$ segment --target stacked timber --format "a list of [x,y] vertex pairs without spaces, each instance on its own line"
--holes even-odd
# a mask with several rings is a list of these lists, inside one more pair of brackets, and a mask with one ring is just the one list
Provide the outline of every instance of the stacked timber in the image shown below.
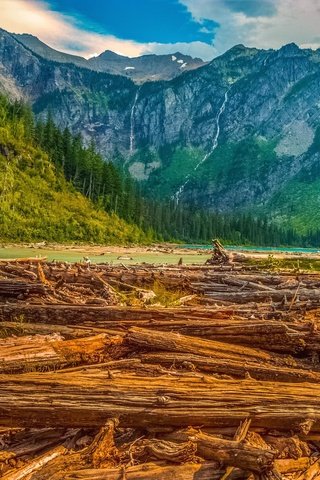
[[1,262],[0,267],[0,297],[16,297],[23,301],[27,298],[34,303],[45,303],[46,298],[50,297],[50,303],[59,304],[91,304],[112,305],[127,304],[126,296],[130,293],[143,300],[155,298],[150,293],[156,284],[169,291],[182,292],[183,302],[203,305],[238,306],[252,304],[282,310],[320,306],[320,275],[316,273],[264,272],[253,266],[232,264],[232,271],[222,271],[220,267],[199,265],[183,266],[138,265],[128,267],[103,264],[97,265],[85,265],[81,264],[28,262],[9,263]]
[[[41,292],[30,288],[17,295],[0,295],[0,478],[7,480],[189,480],[236,479],[259,480],[308,480],[320,478],[320,337],[318,330],[320,315],[315,291],[320,287],[320,275],[277,274],[239,270],[227,274],[212,267],[166,267],[144,266],[128,267],[94,266],[11,262],[0,266],[2,282],[23,283],[42,286]],[[193,306],[136,304],[135,308],[126,304],[126,296],[141,298],[141,292],[149,291],[161,279],[168,290],[176,288],[182,278],[181,297],[198,292]],[[204,305],[204,300],[212,294],[229,294],[230,302]],[[281,296],[256,304],[251,299],[259,293],[281,292]],[[233,294],[249,294],[245,303],[235,302]],[[96,298],[103,299],[103,304],[90,303]],[[308,290],[307,300],[300,294]]]

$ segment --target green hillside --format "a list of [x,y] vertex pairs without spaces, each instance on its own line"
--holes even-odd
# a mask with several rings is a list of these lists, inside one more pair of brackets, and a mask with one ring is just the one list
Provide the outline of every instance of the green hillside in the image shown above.
[[32,241],[45,239],[51,241],[80,241],[100,243],[118,243],[137,242],[146,240],[145,235],[137,226],[129,224],[114,214],[109,214],[100,210],[72,186],[57,169],[43,150],[38,147],[34,139],[33,123],[28,109],[19,104],[11,105],[5,97],[0,97],[0,239],[4,241]]

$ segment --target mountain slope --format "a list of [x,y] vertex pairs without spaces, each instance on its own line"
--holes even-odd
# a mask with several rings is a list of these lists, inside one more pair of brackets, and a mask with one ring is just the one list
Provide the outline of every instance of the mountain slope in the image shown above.
[[8,241],[30,241],[42,239],[61,242],[66,241],[77,241],[101,243],[119,243],[136,242],[144,239],[144,235],[136,226],[127,224],[115,215],[109,215],[96,209],[93,204],[73,188],[56,169],[45,153],[32,142],[25,116],[18,118],[5,98],[1,96],[0,103],[0,239]]
[[50,109],[56,122],[63,127],[67,125],[75,132],[80,132],[87,141],[93,138],[102,153],[111,159],[118,151],[129,170],[153,196],[170,198],[175,195],[179,202],[192,204],[213,211],[267,213],[282,224],[292,225],[304,232],[317,227],[320,220],[319,198],[316,194],[319,182],[320,143],[319,139],[320,117],[320,52],[300,49],[294,44],[287,45],[278,50],[259,50],[238,45],[203,67],[182,74],[170,81],[162,82],[148,82],[138,86],[124,77],[95,72],[72,65],[45,60],[27,49],[8,33],[1,31],[0,36],[0,80],[5,79],[5,88],[15,95],[20,94],[31,100],[37,116],[44,117]]
[[22,44],[35,53],[41,57],[48,60],[61,63],[71,63],[81,67],[86,67],[87,63],[86,59],[80,56],[72,55],[60,52],[50,47],[36,37],[30,34],[12,34],[12,36],[18,40]]

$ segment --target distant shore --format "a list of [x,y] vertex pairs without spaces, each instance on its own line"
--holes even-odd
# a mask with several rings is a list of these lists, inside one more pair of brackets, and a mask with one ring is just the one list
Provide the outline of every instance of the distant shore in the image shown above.
[[[181,258],[187,263],[203,263],[211,254],[211,249],[198,245],[188,248],[182,245],[165,243],[161,244],[145,245],[103,245],[81,244],[60,244],[41,242],[19,244],[13,243],[0,243],[0,259],[22,257],[47,257],[51,260],[80,261],[85,257],[92,259],[95,263],[110,262],[118,262],[123,261],[139,263],[145,262],[166,263],[176,263]],[[299,252],[288,249],[288,251],[264,250],[260,247],[253,247],[249,250],[244,247],[232,247],[232,252],[240,253],[250,259],[267,259],[270,255],[276,259],[312,259],[316,260],[320,259],[320,252],[310,252],[306,250]]]

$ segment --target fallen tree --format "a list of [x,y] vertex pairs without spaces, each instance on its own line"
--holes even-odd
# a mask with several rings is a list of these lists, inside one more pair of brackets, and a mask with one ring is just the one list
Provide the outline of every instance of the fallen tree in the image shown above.
[[122,340],[120,337],[110,337],[105,334],[71,340],[63,340],[58,333],[50,335],[39,335],[23,337],[13,337],[0,340],[0,373],[20,371],[24,371],[51,368],[61,368],[70,365],[85,363],[93,363],[104,362],[114,358],[119,358],[125,350],[121,348]]
[[20,374],[22,375],[0,375],[0,412],[2,426],[53,426],[74,427],[83,426],[90,427],[99,426],[111,416],[119,417],[122,425],[129,427],[164,426],[177,427],[194,425],[213,426],[234,426],[247,417],[252,418],[252,425],[272,428],[295,429],[300,430],[307,418],[313,431],[320,431],[320,406],[317,398],[320,393],[320,388],[318,384],[303,383],[297,384],[274,382],[263,382],[248,380],[222,380],[199,374],[178,374],[162,373],[151,367],[149,376],[139,375],[139,366],[135,372],[96,369],[85,371],[76,371],[71,374],[60,372]]

